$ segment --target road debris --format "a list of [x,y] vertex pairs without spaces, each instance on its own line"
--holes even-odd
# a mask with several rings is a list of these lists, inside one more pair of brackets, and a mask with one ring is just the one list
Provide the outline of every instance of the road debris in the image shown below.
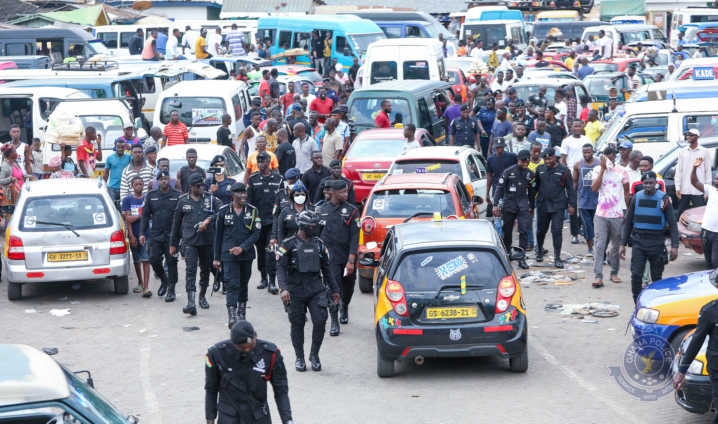
[[36,310],[34,309],[27,309],[26,308],[25,313],[31,314],[32,313],[36,313]]
[[185,332],[188,332],[200,330],[200,328],[198,327],[190,327],[184,326],[186,327],[182,327]]
[[137,332],[142,333],[144,333],[148,330],[145,328],[142,329]]
[[123,325],[125,328],[131,327],[133,325],[131,324],[127,324]]
[[70,301],[70,304],[73,305],[81,304],[81,302],[79,301]]
[[69,309],[53,309],[48,312],[52,315],[60,317],[71,314]]
[[603,318],[614,317],[620,314],[620,304],[600,303],[570,304],[549,303],[543,307],[546,312],[557,312],[562,315],[579,315],[579,317],[586,315]]
[[48,355],[54,355],[58,353],[58,349],[56,348],[43,348],[42,351]]
[[520,276],[519,281],[522,287],[529,287],[532,285],[542,286],[550,284],[557,285],[570,285],[575,284],[572,282],[580,279],[576,272],[568,272],[564,270],[557,269],[555,270],[531,271]]

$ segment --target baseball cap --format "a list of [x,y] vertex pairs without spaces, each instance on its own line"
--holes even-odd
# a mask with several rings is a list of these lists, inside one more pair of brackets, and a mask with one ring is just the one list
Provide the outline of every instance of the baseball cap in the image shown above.
[[510,87],[509,89],[508,87],[507,93],[510,94],[515,94],[516,92],[515,88],[514,87]]
[[683,135],[685,135],[692,134],[698,136],[700,136],[700,134],[699,130],[693,128],[689,130]]
[[123,127],[123,129],[128,128],[134,128],[134,125],[131,123],[130,122],[126,123]]
[[507,146],[503,137],[496,137],[498,138],[494,139],[493,145],[495,148],[499,148],[500,147],[504,148]]
[[619,149],[621,148],[632,149],[633,147],[633,143],[629,141],[622,141],[618,147]]

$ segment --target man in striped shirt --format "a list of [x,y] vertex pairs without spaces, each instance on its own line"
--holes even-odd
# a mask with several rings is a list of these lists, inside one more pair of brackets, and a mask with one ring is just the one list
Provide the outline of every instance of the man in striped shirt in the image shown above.
[[226,35],[225,40],[226,46],[228,50],[232,56],[247,56],[247,46],[245,42],[244,34],[237,30],[237,24],[233,23],[231,27],[232,30]]
[[143,194],[147,194],[149,181],[153,179],[155,176],[154,170],[145,161],[143,149],[141,144],[132,145],[132,159],[129,165],[123,170],[121,179],[120,190],[120,200],[132,193],[131,180],[135,175],[139,175],[144,180]]

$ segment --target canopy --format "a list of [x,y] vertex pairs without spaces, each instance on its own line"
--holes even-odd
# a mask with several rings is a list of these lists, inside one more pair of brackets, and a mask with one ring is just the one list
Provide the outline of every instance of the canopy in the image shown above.
[[631,16],[642,16],[647,15],[646,0],[641,0],[632,2],[623,0],[601,0],[600,7],[600,18],[604,21],[610,21],[611,18],[618,16],[622,16],[626,15]]

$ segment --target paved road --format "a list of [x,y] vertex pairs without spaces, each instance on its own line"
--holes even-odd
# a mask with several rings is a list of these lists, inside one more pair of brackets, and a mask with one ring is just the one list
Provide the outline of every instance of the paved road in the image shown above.
[[[261,337],[279,344],[289,368],[290,396],[296,423],[329,423],[410,422],[423,423],[504,421],[511,422],[590,423],[628,422],[647,423],[703,423],[711,420],[682,411],[670,395],[656,402],[640,402],[624,393],[608,376],[607,365],[621,365],[622,354],[632,338],[624,333],[632,306],[628,266],[625,262],[619,274],[624,284],[608,283],[600,290],[590,288],[592,266],[584,265],[586,280],[570,286],[546,286],[523,289],[529,315],[530,368],[526,374],[511,374],[506,360],[492,358],[427,360],[423,365],[399,364],[395,379],[379,379],[375,374],[376,354],[372,320],[373,296],[356,293],[351,308],[351,322],[343,327],[340,337],[326,337],[321,353],[323,372],[294,372],[288,320],[278,296],[254,289],[260,276],[255,272],[250,283],[250,308],[247,315]],[[204,354],[210,345],[228,337],[223,295],[210,297],[211,309],[189,318],[180,311],[186,300],[184,292],[175,303],[166,303],[160,298],[143,299],[137,294],[113,295],[110,282],[83,283],[77,291],[66,284],[41,284],[25,288],[22,301],[7,302],[4,274],[0,289],[0,320],[3,324],[0,343],[22,343],[39,348],[56,346],[60,352],[54,357],[72,369],[91,369],[97,389],[124,412],[136,415],[145,423],[204,423]],[[558,301],[569,303],[608,301],[622,305],[621,315],[591,324],[543,311],[544,304]],[[701,270],[702,258],[681,247],[679,260],[667,267],[666,276]],[[69,308],[72,315],[58,318],[47,313],[52,309]],[[564,251],[584,254],[586,246],[565,244]],[[184,332],[183,326],[198,326],[200,331]],[[274,422],[279,422],[274,403],[270,403]],[[152,279],[151,288],[156,292],[160,281]],[[307,352],[310,331],[307,326]]]

